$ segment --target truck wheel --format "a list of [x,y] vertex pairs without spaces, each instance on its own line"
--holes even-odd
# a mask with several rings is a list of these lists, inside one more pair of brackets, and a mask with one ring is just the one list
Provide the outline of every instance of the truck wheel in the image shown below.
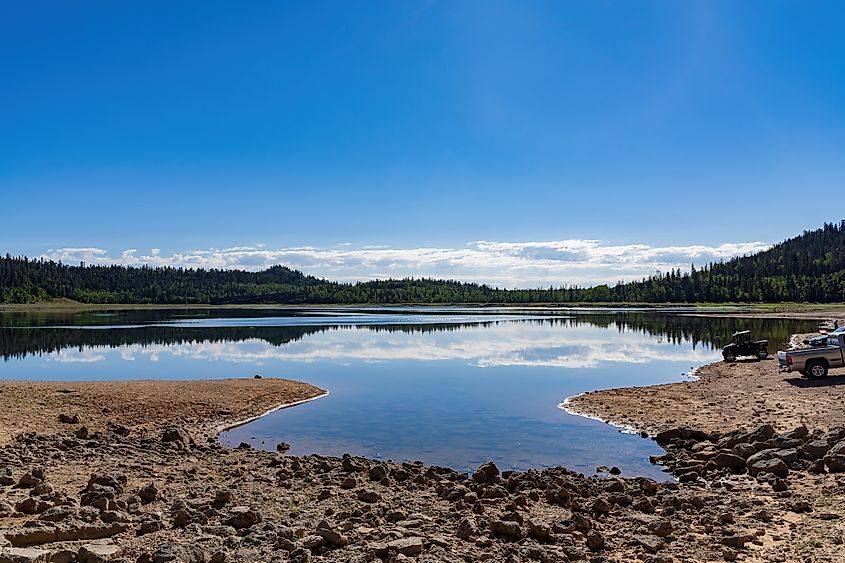
[[731,352],[727,352],[723,354],[723,358],[725,362],[732,362],[736,361],[736,355]]
[[814,379],[826,377],[828,372],[828,366],[821,362],[813,362],[806,367],[806,373],[810,379]]
[[762,349],[757,351],[757,358],[761,360],[767,359],[768,355],[768,351]]

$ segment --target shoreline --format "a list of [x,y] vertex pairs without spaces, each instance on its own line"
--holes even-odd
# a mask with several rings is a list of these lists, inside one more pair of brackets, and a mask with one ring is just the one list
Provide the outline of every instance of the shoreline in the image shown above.
[[680,314],[691,316],[727,315],[742,318],[788,318],[819,319],[845,315],[845,304],[799,303],[697,303],[580,302],[566,303],[555,302],[526,304],[506,303],[398,303],[376,304],[371,303],[307,304],[278,303],[216,304],[137,304],[119,303],[103,304],[85,303],[68,300],[57,300],[52,302],[24,303],[0,303],[0,313],[42,313],[98,311],[110,310],[119,311],[171,310],[190,309],[200,310],[217,309],[369,309],[409,307],[427,309],[460,308],[544,309],[549,310],[583,309],[608,310],[641,310],[652,311],[685,309]]
[[216,428],[215,431],[219,440],[220,434],[230,431],[260,419],[277,411],[305,404],[326,397],[331,393],[327,390],[323,390],[322,394],[312,397],[279,404],[263,412],[232,423],[225,424]]

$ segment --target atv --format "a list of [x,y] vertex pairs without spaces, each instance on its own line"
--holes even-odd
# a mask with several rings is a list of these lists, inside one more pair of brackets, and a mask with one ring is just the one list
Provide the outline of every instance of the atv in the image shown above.
[[751,331],[740,331],[733,334],[731,343],[722,348],[722,355],[725,362],[734,362],[738,357],[745,356],[754,356],[761,360],[767,358],[769,354],[768,349],[768,340],[763,340],[753,341],[751,335]]

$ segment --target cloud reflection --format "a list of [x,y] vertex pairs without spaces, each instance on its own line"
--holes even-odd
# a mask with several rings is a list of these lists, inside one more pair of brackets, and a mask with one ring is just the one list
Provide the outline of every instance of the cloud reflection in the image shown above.
[[[141,357],[153,362],[165,357],[208,362],[226,362],[262,365],[274,362],[329,362],[462,361],[480,368],[508,366],[532,366],[566,368],[596,368],[605,363],[645,364],[655,361],[682,361],[698,364],[712,360],[712,351],[664,342],[649,335],[637,332],[619,332],[598,327],[569,327],[517,322],[503,322],[490,325],[466,327],[456,331],[430,332],[373,331],[363,327],[339,327],[278,346],[261,339],[251,339],[240,341],[206,341],[177,345],[155,344],[133,344],[121,347],[118,354],[123,361],[131,361]],[[100,361],[105,359],[104,353],[86,349],[65,349],[53,355],[55,361]]]

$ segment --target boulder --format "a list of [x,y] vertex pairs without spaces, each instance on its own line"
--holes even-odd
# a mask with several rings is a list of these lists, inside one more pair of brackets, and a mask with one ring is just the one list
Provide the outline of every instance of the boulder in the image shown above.
[[424,544],[423,539],[419,537],[405,537],[392,541],[388,543],[388,549],[405,556],[414,556],[420,554],[423,550]]
[[825,464],[830,472],[833,473],[845,472],[845,455],[834,455],[828,454],[823,458]]
[[804,452],[813,459],[821,459],[827,454],[830,449],[829,443],[825,440],[818,439],[820,440],[813,440],[806,443],[803,447]]
[[223,523],[236,529],[241,529],[248,528],[258,523],[262,520],[260,513],[248,507],[242,506],[232,508],[231,515]]
[[475,482],[482,484],[492,481],[495,477],[499,475],[499,468],[492,462],[486,462],[477,468],[472,477]]
[[322,521],[317,524],[316,534],[322,537],[329,545],[341,547],[348,544],[348,538],[333,528],[325,521]]
[[382,464],[377,464],[372,467],[368,472],[368,476],[371,481],[379,482],[387,477],[387,470]]
[[121,551],[121,547],[114,545],[89,544],[81,547],[77,554],[77,563],[103,563],[115,559]]
[[845,455],[845,441],[840,441],[831,447],[828,453],[832,455]]
[[747,467],[750,473],[755,476],[761,473],[769,473],[781,477],[785,477],[788,472],[788,467],[782,459],[776,457],[769,459],[760,459],[753,461],[749,460]]
[[721,468],[727,468],[733,470],[740,470],[746,468],[746,459],[733,453],[722,451],[711,460]]
[[358,500],[369,503],[374,503],[379,501],[381,497],[376,491],[367,489],[359,491],[357,496]]
[[605,539],[601,533],[596,530],[590,530],[587,534],[586,539],[586,543],[589,550],[593,551],[598,551],[604,549],[605,545]]
[[186,446],[190,444],[191,440],[189,436],[181,426],[172,426],[165,429],[162,434],[161,441],[165,443],[175,443],[183,445],[181,446]]
[[60,423],[67,424],[78,424],[81,422],[80,418],[78,414],[74,414],[70,415],[62,413],[57,416]]
[[490,522],[490,528],[491,532],[497,535],[507,537],[514,539],[520,539],[524,536],[520,525],[518,522],[507,520],[497,519]]
[[0,563],[47,563],[50,559],[51,552],[45,550],[33,548],[2,548],[0,551]]

